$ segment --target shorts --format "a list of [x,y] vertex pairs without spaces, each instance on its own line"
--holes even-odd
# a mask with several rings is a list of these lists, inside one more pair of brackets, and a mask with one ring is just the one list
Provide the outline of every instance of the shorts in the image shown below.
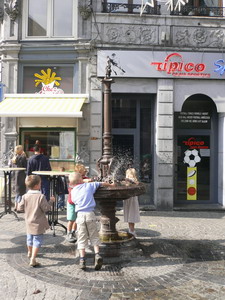
[[77,213],[75,211],[75,205],[73,204],[71,204],[67,202],[67,220],[70,221],[75,221],[77,217]]
[[22,198],[22,196],[18,194],[17,196],[16,194],[15,201],[17,203],[21,202]]
[[99,236],[97,224],[97,220],[96,216],[94,212],[78,212],[77,217],[76,224],[77,222],[77,235],[78,239],[77,242],[77,250],[84,249],[88,246],[88,239],[90,239],[91,245],[95,246],[100,244]]
[[42,246],[43,242],[43,234],[37,235],[27,234],[27,246],[35,247],[36,248],[40,248]]

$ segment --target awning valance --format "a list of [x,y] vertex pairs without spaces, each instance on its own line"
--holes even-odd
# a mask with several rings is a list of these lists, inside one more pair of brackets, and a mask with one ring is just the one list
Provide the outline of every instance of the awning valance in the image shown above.
[[6,94],[3,101],[0,104],[0,116],[3,117],[82,117],[82,113],[81,109],[84,102],[88,99],[88,95],[84,94],[61,94],[57,95],[23,94]]

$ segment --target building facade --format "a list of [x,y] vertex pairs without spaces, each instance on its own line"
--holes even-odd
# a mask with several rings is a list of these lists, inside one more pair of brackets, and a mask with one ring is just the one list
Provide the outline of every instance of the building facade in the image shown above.
[[163,1],[154,3],[139,0],[119,1],[33,0],[9,1],[1,1],[1,74],[4,93],[4,98],[0,104],[1,126],[1,157],[5,157],[15,144],[22,143],[28,156],[32,154],[32,147],[37,139],[41,142],[44,154],[49,155],[53,168],[57,168],[63,164],[67,169],[72,169],[75,162],[82,161],[89,169],[90,175],[95,176],[97,172],[96,164],[102,153],[102,134],[103,112],[102,105],[103,93],[101,80],[105,75],[108,60],[111,65],[111,76],[114,80],[112,87],[112,122],[114,154],[119,157],[119,163],[123,168],[132,162],[138,170],[141,180],[146,183],[147,193],[140,198],[140,204],[145,205],[154,204],[157,209],[171,209],[180,205],[225,205],[225,195],[224,180],[225,176],[224,147],[224,120],[225,110],[224,65],[225,21],[222,1],[190,2],[184,6],[169,5],[169,11]]

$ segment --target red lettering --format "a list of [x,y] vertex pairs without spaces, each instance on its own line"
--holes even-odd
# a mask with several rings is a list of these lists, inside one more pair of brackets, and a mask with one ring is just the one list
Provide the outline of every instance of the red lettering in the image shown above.
[[[199,74],[201,73],[206,69],[206,65],[202,63],[198,63],[196,64],[192,62],[187,62],[189,63],[184,64],[182,55],[178,53],[174,53],[167,55],[164,61],[165,62],[152,62],[151,65],[155,65],[157,71],[164,71],[168,73],[166,74],[171,74],[175,76],[179,76],[202,77],[210,77],[210,74]],[[169,61],[171,60],[169,59],[174,58],[179,61]]]
[[197,64],[195,67],[195,71],[198,72],[203,72],[204,71],[206,67],[205,64]]
[[184,70],[187,72],[190,72],[194,70],[194,64],[193,63],[189,63],[184,66]]

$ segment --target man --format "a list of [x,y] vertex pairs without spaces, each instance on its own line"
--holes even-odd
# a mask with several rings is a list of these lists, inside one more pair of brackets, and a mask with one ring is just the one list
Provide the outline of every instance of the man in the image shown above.
[[[35,171],[51,171],[51,167],[50,165],[49,158],[43,154],[40,153],[40,149],[38,145],[35,145],[34,148],[34,155],[29,158],[27,168],[27,175],[32,175],[32,172]],[[42,179],[41,184],[41,191],[45,196],[48,201],[49,201],[50,197],[50,186],[49,177],[47,176],[42,175],[41,178]]]

